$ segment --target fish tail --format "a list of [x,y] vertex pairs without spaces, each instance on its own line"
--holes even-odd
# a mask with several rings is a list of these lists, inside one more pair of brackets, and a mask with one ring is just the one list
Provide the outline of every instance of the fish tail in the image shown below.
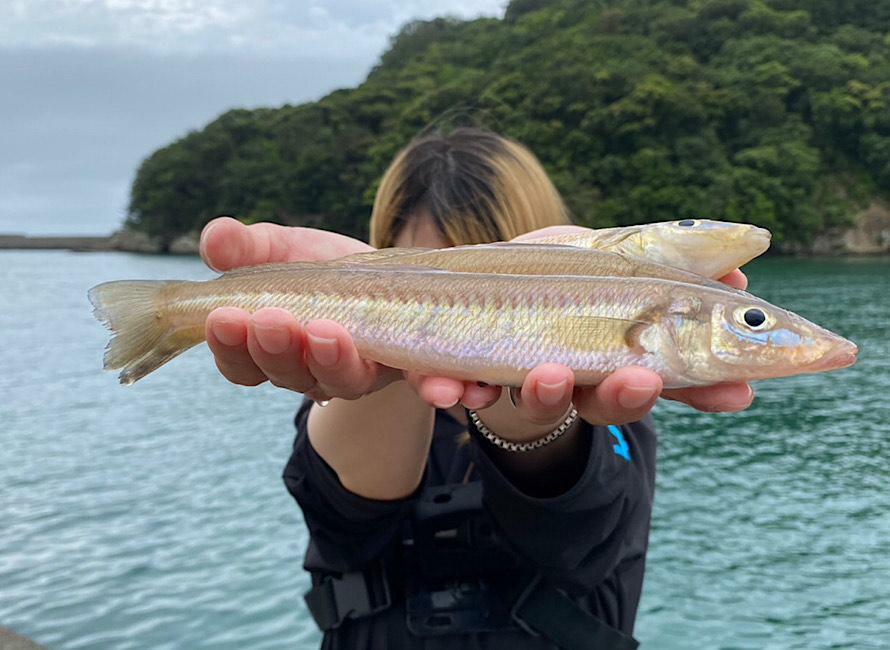
[[167,314],[165,295],[172,286],[186,283],[163,281],[116,281],[98,285],[89,290],[88,296],[94,308],[93,315],[112,331],[112,337],[106,347],[104,358],[104,369],[120,369],[119,379],[122,384],[130,385],[193,346],[205,340],[203,325],[174,326]]

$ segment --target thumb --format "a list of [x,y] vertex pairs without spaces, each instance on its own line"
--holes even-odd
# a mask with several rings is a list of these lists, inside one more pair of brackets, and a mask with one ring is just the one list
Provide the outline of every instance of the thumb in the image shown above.
[[302,261],[324,261],[374,249],[357,239],[331,232],[308,228],[283,226],[269,223],[259,223],[246,226],[232,217],[220,217],[208,223],[203,230],[200,243],[200,253],[205,262],[214,270],[225,271],[240,267],[271,263]]

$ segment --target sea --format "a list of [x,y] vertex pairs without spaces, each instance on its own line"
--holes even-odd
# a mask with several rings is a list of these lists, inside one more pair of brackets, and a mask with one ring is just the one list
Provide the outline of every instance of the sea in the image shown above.
[[[194,349],[130,388],[100,367],[107,333],[92,317],[86,290],[100,282],[119,279],[206,279],[214,275],[196,258],[54,251],[0,251],[0,624],[51,648],[80,649],[317,649],[320,640],[301,598],[309,582],[301,566],[308,535],[299,510],[285,490],[280,476],[293,442],[293,417],[301,396],[269,386],[239,388],[220,378],[205,347]],[[860,360],[854,367],[834,373],[760,382],[754,406],[741,414],[704,414],[668,401],[656,407],[659,436],[657,488],[646,580],[635,633],[645,649],[890,649],[890,258],[796,259],[773,257],[750,264],[751,292],[838,332],[860,344]]]

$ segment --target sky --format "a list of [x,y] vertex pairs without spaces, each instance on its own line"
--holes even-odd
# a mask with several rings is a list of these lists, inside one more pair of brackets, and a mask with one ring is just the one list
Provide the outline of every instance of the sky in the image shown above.
[[363,80],[400,26],[409,20],[446,15],[466,17],[503,15],[503,0],[121,0],[0,0],[0,233],[47,234],[107,234],[119,228],[126,215],[129,187],[140,161],[156,149],[202,126],[230,108],[294,104],[319,98],[334,89],[355,86]]

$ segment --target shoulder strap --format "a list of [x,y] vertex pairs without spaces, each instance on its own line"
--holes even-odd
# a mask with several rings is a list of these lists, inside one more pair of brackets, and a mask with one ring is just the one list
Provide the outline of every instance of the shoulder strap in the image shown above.
[[636,650],[640,644],[636,639],[608,625],[582,608],[563,592],[543,582],[538,575],[520,596],[513,608],[511,614],[513,619],[528,632],[545,637],[565,650]]

